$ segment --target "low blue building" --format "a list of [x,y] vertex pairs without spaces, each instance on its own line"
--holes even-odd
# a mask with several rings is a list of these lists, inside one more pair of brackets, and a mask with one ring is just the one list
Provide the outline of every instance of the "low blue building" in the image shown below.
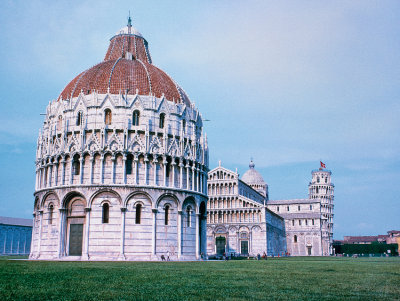
[[32,219],[28,219],[7,217],[0,217],[0,255],[29,255],[30,251],[32,234]]

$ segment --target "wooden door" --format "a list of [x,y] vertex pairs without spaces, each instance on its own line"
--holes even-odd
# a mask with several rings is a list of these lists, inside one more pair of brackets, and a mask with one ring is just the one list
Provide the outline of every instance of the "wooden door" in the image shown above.
[[247,255],[248,253],[248,241],[241,241],[241,254],[243,255]]
[[221,236],[216,238],[216,250],[218,255],[223,255],[225,253],[225,249],[226,241],[225,237],[221,237]]
[[83,224],[72,224],[70,225],[69,244],[69,255],[72,256],[81,256],[82,254],[82,248],[83,228]]

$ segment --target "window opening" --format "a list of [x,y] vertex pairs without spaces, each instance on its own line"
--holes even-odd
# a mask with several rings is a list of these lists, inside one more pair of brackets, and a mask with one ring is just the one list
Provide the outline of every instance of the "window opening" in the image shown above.
[[105,120],[105,125],[111,125],[112,121],[112,113],[110,109],[107,109],[103,112],[105,112],[105,117],[104,122]]
[[136,224],[140,224],[141,222],[141,212],[142,206],[141,204],[137,204],[136,207],[136,211],[135,222]]
[[140,118],[140,112],[137,110],[136,109],[133,113],[132,124],[134,126],[139,126]]
[[161,113],[160,116],[159,126],[161,129],[164,128],[165,120],[165,114],[163,113]]
[[102,207],[102,223],[109,223],[109,205],[108,203],[104,203]]
[[125,165],[126,170],[126,174],[132,174],[132,169],[133,157],[132,155],[128,155],[125,163],[126,167]]
[[191,227],[191,207],[189,207],[191,206],[187,207],[187,227]]
[[73,169],[73,175],[79,175],[80,173],[80,165],[79,156],[77,155],[76,154],[73,158],[73,163],[72,161],[73,167],[72,165]]
[[171,206],[167,205],[165,207],[165,218],[164,216],[165,221],[165,225],[168,225],[169,221],[169,211],[170,207]]
[[77,116],[76,125],[79,126],[82,124],[83,114],[81,111],[79,112],[78,112]]
[[49,219],[48,224],[52,224],[53,216],[54,206],[51,204],[49,207]]

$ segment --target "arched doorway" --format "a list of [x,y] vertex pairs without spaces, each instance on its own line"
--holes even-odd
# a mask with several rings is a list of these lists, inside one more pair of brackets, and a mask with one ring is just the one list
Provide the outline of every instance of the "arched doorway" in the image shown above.
[[82,256],[83,238],[83,232],[85,221],[85,202],[81,198],[77,197],[72,199],[69,203],[67,213],[67,251],[69,256]]

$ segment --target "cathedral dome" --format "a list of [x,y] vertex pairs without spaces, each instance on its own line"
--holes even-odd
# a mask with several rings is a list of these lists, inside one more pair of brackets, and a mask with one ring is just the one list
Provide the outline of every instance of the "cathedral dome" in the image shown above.
[[251,159],[249,166],[249,170],[244,173],[241,180],[245,182],[250,185],[256,184],[260,185],[264,185],[266,184],[263,178],[259,172],[255,170],[255,165],[253,161]]
[[183,103],[189,106],[190,100],[182,88],[170,77],[165,72],[153,65],[149,51],[147,42],[139,32],[128,23],[128,26],[124,27],[111,38],[109,47],[105,56],[104,61],[84,71],[77,76],[64,88],[59,97],[60,100],[70,99],[77,96],[81,93],[88,94],[95,92],[101,94],[112,93],[110,94],[147,95],[153,95],[160,98],[164,95],[167,100],[177,103]]

